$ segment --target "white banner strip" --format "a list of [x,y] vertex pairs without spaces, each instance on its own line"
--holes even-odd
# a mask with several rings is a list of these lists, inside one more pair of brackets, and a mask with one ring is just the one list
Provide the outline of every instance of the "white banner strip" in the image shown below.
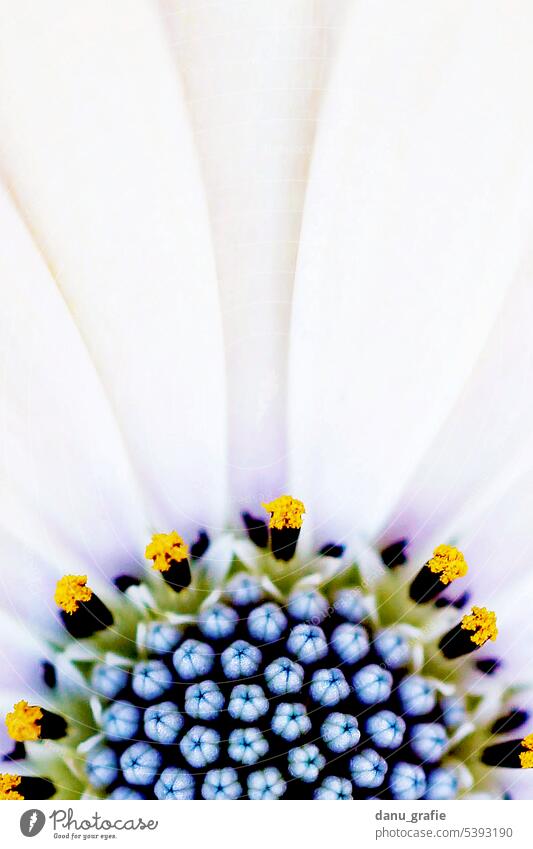
[[7,847],[27,846],[32,839],[35,848],[61,845],[65,841],[95,845],[109,844],[122,847],[175,847],[208,846],[225,849],[251,845],[255,849],[320,849],[329,849],[334,842],[336,849],[357,849],[370,847],[445,847],[451,840],[456,847],[476,845],[510,847],[531,845],[531,802],[520,801],[392,802],[370,801],[339,805],[333,802],[290,802],[279,805],[273,802],[253,802],[235,807],[236,802],[106,802],[84,801],[80,802],[13,802],[3,804],[0,810],[2,822],[1,845]]

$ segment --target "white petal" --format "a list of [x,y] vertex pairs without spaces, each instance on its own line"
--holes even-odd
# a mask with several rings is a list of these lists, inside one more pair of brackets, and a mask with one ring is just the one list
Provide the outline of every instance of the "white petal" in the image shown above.
[[251,508],[283,491],[286,474],[286,368],[292,288],[307,175],[319,103],[344,2],[310,3],[305,0],[256,0],[235,4],[211,4],[165,0],[163,7],[177,64],[184,78],[206,183],[222,302],[229,381],[229,453],[231,494],[236,510]]
[[386,9],[381,3],[358,5],[345,38],[322,115],[306,204],[296,281],[289,395],[290,401],[291,488],[308,503],[309,518],[341,536],[359,529],[370,539],[384,526],[391,509],[455,403],[484,344],[528,243],[531,219],[533,126],[528,89],[532,68],[531,42],[533,15],[525,3],[516,3],[516,16],[494,5],[486,8],[481,29],[475,7],[459,3],[432,5],[414,3]]
[[[120,432],[84,344],[52,276],[9,197],[0,188],[0,369],[2,388],[0,399],[0,531],[20,540],[22,545],[62,572],[77,570],[108,573],[139,560],[148,525]],[[4,563],[4,570],[18,573],[17,559]]]
[[[65,634],[54,599],[57,580],[64,574],[72,571],[67,551],[50,540],[46,526],[33,525],[26,541],[15,536],[3,525],[6,516],[2,515],[0,525],[0,616],[9,615],[29,638],[41,641],[47,639],[57,644],[63,641]],[[101,599],[112,602],[113,595],[119,593],[110,584],[104,568],[103,574],[98,573],[100,562],[84,570],[83,574],[88,574],[88,584]],[[49,558],[52,551],[56,553],[57,559]],[[8,506],[13,507],[12,499]],[[84,568],[82,563],[78,572]],[[47,551],[48,558],[42,552]],[[24,515],[21,509],[19,515]]]
[[474,602],[494,610],[497,615],[499,633],[496,643],[487,644],[486,651],[503,659],[506,680],[515,686],[523,684],[533,688],[533,669],[531,665],[531,646],[533,639],[533,618],[531,614],[533,594],[533,579],[531,571],[531,552],[532,548],[531,519],[533,508],[533,464],[506,489],[502,489],[498,497],[476,514],[471,514],[457,539],[470,565],[469,582],[475,590]]
[[14,742],[8,735],[4,720],[6,713],[10,711],[17,699],[17,694],[11,691],[0,688],[0,759],[4,755],[10,754],[14,747]]
[[514,770],[507,780],[506,785],[512,799],[520,800],[531,800],[533,792],[533,775],[531,774],[531,770]]
[[[37,704],[52,711],[57,711],[57,700],[74,693],[78,696],[88,687],[85,680],[78,669],[67,660],[64,655],[57,655],[42,638],[42,630],[36,628],[39,618],[40,605],[36,587],[29,580],[26,593],[30,596],[28,618],[20,617],[20,610],[13,611],[13,615],[0,610],[0,755],[12,750],[14,743],[7,735],[5,727],[5,715],[18,700],[25,699],[31,704]],[[44,682],[43,665],[44,661],[50,663],[54,666],[56,682],[54,689],[50,689]]]
[[19,694],[19,698],[26,698],[30,701],[35,698],[41,699],[44,688],[42,681],[41,662],[45,660],[52,661],[52,653],[37,641],[34,633],[3,611],[0,615],[0,690],[14,694]]
[[220,525],[223,517],[225,454],[225,410],[221,327],[207,216],[185,103],[156,3],[96,0],[88,6],[63,0],[38,5],[24,0],[15,7],[4,0],[0,41],[3,86],[0,95],[0,157],[3,170],[73,315],[106,389],[143,489],[152,526],[162,529],[175,526],[192,535],[197,524]]
[[50,650],[40,646],[31,630],[24,627],[21,623],[0,611],[0,756],[11,751],[15,744],[7,734],[5,726],[5,715],[19,699],[25,699],[31,703],[43,705],[46,698],[46,688],[43,681],[41,662],[46,659],[51,660]]
[[[12,535],[9,531],[2,527],[0,534],[0,561],[2,565],[0,572],[0,617],[7,616],[11,617],[32,642],[35,634],[40,638],[57,639],[61,632],[57,608],[53,599],[56,583],[61,574],[60,567],[53,561],[47,561],[40,552],[38,547],[32,548]],[[1,650],[8,650],[12,640],[2,643]],[[37,543],[39,538],[37,531]]]
[[[531,285],[533,257],[529,256],[512,286],[485,347],[457,403],[452,408],[444,425],[401,494],[383,529],[384,543],[406,536],[411,540],[411,551],[426,550],[439,542],[462,535],[477,522],[486,510],[503,496],[516,478],[523,474],[533,460],[533,402],[529,386],[533,355],[533,343],[530,328],[533,311],[533,289]],[[509,538],[501,517],[494,516],[503,537]],[[505,519],[511,516],[512,509],[507,507]]]

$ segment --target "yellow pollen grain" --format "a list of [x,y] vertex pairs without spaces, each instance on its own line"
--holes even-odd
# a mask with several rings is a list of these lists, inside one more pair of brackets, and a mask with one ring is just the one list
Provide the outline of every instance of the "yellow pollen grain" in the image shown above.
[[526,751],[519,754],[520,760],[521,768],[528,769],[533,768],[533,751]]
[[495,613],[484,608],[473,606],[471,614],[465,615],[461,621],[461,628],[465,630],[474,632],[470,636],[471,641],[477,645],[482,646],[489,640],[495,641],[498,634],[498,630],[496,626],[496,617]]
[[39,722],[43,716],[43,712],[39,706],[30,706],[27,701],[22,700],[14,705],[13,711],[6,715],[6,725],[9,736],[17,742],[21,742],[34,741],[40,739],[41,729]]
[[62,610],[71,615],[78,610],[80,602],[89,602],[93,594],[92,590],[86,586],[87,576],[71,575],[66,575],[57,582],[54,598],[55,602]]
[[427,566],[434,574],[438,574],[440,580],[445,586],[458,578],[465,576],[468,570],[467,564],[462,553],[456,548],[448,545],[442,544],[434,550],[432,558],[428,561]]
[[187,545],[182,538],[175,530],[167,534],[154,534],[150,543],[146,548],[145,553],[145,558],[153,560],[153,569],[160,572],[166,572],[170,567],[172,561],[179,562],[187,559],[189,555],[189,550]]
[[283,495],[268,503],[261,504],[271,515],[269,524],[270,528],[280,529],[289,528],[296,529],[301,528],[303,520],[302,517],[306,511],[303,502],[288,495]]
[[7,774],[0,774],[0,800],[24,800],[24,798],[15,788],[19,786],[21,782],[21,777],[17,775]]
[[525,748],[529,750],[533,751],[533,734],[529,734],[521,741],[521,745]]

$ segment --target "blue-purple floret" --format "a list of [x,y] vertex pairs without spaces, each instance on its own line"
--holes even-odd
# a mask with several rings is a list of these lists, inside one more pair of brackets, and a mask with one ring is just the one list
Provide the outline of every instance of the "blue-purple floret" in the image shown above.
[[166,623],[151,623],[144,637],[144,655],[128,669],[99,662],[93,669],[90,684],[102,703],[102,739],[86,756],[86,774],[95,792],[116,799],[188,800],[281,799],[343,800],[369,798],[413,800],[456,798],[459,791],[457,776],[445,761],[450,731],[461,717],[453,697],[439,698],[432,681],[409,671],[411,650],[407,637],[395,627],[374,633],[360,590],[342,590],[330,601],[318,590],[294,591],[286,606],[269,598],[254,576],[236,575],[226,595],[201,611],[197,624],[175,627]]

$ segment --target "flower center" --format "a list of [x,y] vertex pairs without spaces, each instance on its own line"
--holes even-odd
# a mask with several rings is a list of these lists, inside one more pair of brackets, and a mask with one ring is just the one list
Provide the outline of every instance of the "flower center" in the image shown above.
[[155,534],[145,551],[154,568],[143,580],[125,575],[114,581],[120,593],[101,599],[87,586],[87,576],[67,575],[58,582],[55,597],[66,632],[85,644],[87,651],[74,651],[68,636],[60,649],[62,669],[71,664],[84,683],[75,696],[64,694],[53,666],[46,664],[51,711],[21,700],[6,717],[8,732],[32,767],[33,748],[53,739],[57,756],[48,758],[49,773],[43,778],[5,774],[0,777],[1,798],[91,797],[121,799],[248,799],[453,798],[475,788],[495,796],[501,795],[494,766],[533,767],[533,736],[493,743],[495,735],[513,730],[527,720],[527,713],[508,705],[494,675],[490,679],[487,718],[480,727],[473,718],[483,696],[470,694],[472,675],[482,667],[469,657],[497,635],[495,613],[476,606],[458,622],[456,608],[441,595],[450,583],[465,576],[468,567],[460,550],[442,544],[417,572],[408,561],[405,540],[382,551],[383,571],[371,579],[333,542],[307,563],[295,554],[305,508],[302,502],[286,495],[264,505],[269,522],[244,514],[246,532],[257,549],[229,557],[226,576],[210,572],[209,541],[205,532],[189,547],[177,532]]

